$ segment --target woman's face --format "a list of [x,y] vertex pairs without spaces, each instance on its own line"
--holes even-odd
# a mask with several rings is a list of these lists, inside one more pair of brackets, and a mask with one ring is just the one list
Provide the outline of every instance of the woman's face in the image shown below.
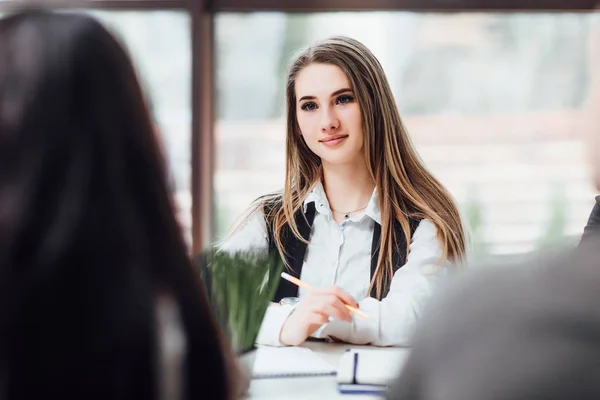
[[295,83],[296,107],[296,115],[301,134],[309,148],[320,158],[324,167],[328,164],[353,164],[359,162],[364,162],[362,121],[360,107],[352,90],[348,79],[345,74],[339,67],[328,64],[314,63],[306,67],[297,75]]

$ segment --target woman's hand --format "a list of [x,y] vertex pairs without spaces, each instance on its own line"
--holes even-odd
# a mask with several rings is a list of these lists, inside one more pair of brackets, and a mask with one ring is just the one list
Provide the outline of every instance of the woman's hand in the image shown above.
[[358,308],[358,304],[352,296],[338,286],[333,286],[328,288],[312,290],[300,299],[295,309],[289,316],[282,328],[280,335],[280,340],[283,344],[295,346],[301,344],[322,325],[329,321],[330,316],[337,320],[351,322],[352,318],[349,312],[345,307],[345,304]]

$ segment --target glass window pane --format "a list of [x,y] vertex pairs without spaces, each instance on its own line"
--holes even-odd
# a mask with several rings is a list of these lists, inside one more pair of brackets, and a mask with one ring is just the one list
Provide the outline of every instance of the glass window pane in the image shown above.
[[217,237],[227,232],[237,216],[259,195],[282,188],[285,168],[284,73],[290,58],[299,48],[333,35],[348,35],[365,43],[380,60],[388,76],[403,120],[425,163],[456,197],[471,227],[478,253],[513,254],[531,251],[563,237],[578,240],[595,200],[583,140],[584,133],[598,128],[593,119],[593,99],[600,91],[590,73],[600,67],[600,61],[589,53],[590,43],[600,48],[599,16],[589,13],[482,13],[343,12],[304,14],[264,13],[222,13],[216,19],[218,117],[215,131],[217,159],[215,181]]

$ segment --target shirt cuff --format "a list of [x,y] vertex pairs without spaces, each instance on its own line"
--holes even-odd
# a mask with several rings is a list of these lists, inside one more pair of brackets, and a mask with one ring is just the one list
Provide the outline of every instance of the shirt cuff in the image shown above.
[[295,306],[283,306],[276,304],[271,304],[267,309],[260,328],[257,338],[256,343],[260,345],[275,346],[286,346],[280,340],[280,335],[282,327],[293,310],[294,310]]
[[329,337],[328,336],[324,334],[324,330],[326,329],[329,324],[330,323],[325,323],[316,330],[311,336],[312,338],[321,339],[329,339]]
[[353,321],[349,323],[344,321],[332,321],[325,324],[314,333],[313,337],[332,340],[335,339],[354,344],[369,344],[377,341],[379,334],[379,312],[378,301],[374,299],[365,299],[359,303],[361,311],[365,312],[370,317],[364,320],[361,316],[352,315]]

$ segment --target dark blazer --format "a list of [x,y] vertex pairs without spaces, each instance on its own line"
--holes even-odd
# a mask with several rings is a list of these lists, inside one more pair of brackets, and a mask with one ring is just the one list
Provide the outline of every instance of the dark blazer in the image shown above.
[[529,400],[600,399],[600,269],[600,245],[561,253],[536,257],[519,265],[483,268],[459,277],[435,300],[416,333],[412,352],[400,378],[390,390],[388,400],[474,400],[485,399],[502,400],[525,399]]

